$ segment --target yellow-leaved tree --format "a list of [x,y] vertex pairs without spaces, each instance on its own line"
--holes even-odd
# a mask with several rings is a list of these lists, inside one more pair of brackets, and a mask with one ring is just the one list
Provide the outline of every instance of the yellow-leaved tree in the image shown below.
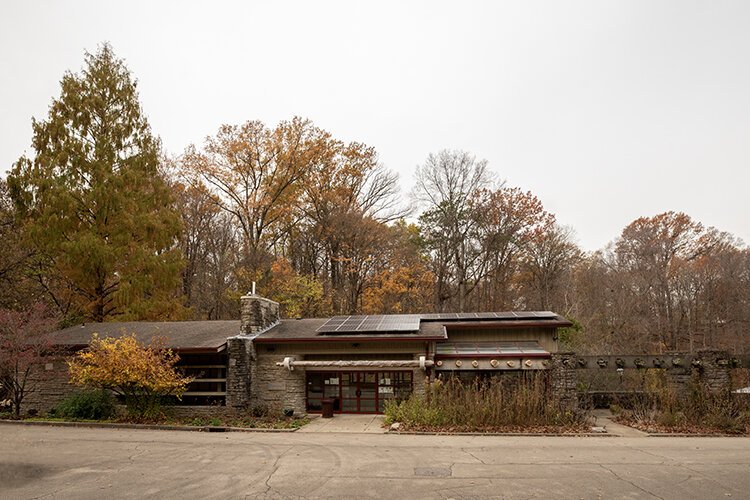
[[129,414],[138,419],[158,416],[162,399],[167,396],[174,396],[179,399],[185,391],[192,378],[183,376],[174,366],[180,358],[175,352],[164,347],[164,339],[155,339],[147,346],[138,341],[134,334],[116,338],[109,337],[101,339],[95,334],[86,350],[79,351],[73,359],[68,363],[71,383],[77,385],[110,390],[124,398]]

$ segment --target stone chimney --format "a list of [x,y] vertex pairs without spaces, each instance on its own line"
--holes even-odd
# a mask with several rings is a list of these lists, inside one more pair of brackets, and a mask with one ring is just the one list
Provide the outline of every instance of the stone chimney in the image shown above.
[[241,335],[255,335],[268,329],[280,321],[280,311],[279,304],[271,300],[252,293],[250,293],[240,298],[241,327],[240,331]]

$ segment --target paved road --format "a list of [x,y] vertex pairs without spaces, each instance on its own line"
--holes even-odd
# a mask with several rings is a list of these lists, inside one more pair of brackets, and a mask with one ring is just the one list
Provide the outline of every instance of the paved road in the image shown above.
[[145,430],[94,429],[0,425],[0,497],[5,498],[205,498],[568,498],[750,498],[750,438],[502,437],[426,436],[320,433],[205,433]]

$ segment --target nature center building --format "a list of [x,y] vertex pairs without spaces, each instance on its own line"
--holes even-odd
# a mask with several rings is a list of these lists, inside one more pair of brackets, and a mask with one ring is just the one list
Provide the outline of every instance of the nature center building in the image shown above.
[[[557,328],[572,326],[569,321],[552,312],[505,312],[338,316],[324,319],[280,319],[279,303],[251,294],[241,298],[241,321],[198,321],[151,323],[104,323],[70,327],[54,334],[55,343],[72,351],[84,348],[94,332],[103,337],[135,333],[139,340],[147,343],[155,336],[165,337],[165,345],[179,352],[183,369],[196,378],[183,398],[186,405],[220,405],[232,409],[263,407],[277,410],[292,409],[297,414],[321,412],[322,399],[332,399],[335,413],[382,413],[386,400],[406,398],[414,392],[424,391],[425,382],[452,375],[468,379],[502,373],[549,369],[558,347]],[[62,397],[59,384],[45,395],[45,386],[33,399],[41,399],[40,406],[48,407]]]

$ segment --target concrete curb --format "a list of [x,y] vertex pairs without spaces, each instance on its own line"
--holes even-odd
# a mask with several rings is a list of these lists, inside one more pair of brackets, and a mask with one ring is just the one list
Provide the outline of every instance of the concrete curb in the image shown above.
[[299,428],[286,429],[235,427],[209,426],[160,425],[156,424],[105,423],[91,422],[68,422],[46,421],[1,420],[0,424],[34,426],[95,428],[114,429],[130,429],[153,430],[187,431],[198,432],[258,432],[277,433],[296,432]]
[[714,437],[731,438],[750,438],[750,435],[746,434],[700,434],[678,433],[648,433],[648,437],[673,437],[684,438],[691,437],[710,438]]
[[[503,433],[459,432],[442,432],[412,431],[389,431],[385,434],[421,435],[432,436],[497,436],[520,437],[603,437],[620,438],[624,436],[616,433],[533,433]],[[691,437],[708,438],[716,437],[727,438],[750,438],[750,435],[744,434],[699,434],[673,433],[644,433],[644,438],[651,437],[668,437],[687,438]]]
[[441,432],[437,431],[433,432],[423,431],[389,431],[385,434],[391,434],[437,436],[490,436],[523,437],[613,437],[622,437],[618,435],[610,433],[513,433],[491,432]]

